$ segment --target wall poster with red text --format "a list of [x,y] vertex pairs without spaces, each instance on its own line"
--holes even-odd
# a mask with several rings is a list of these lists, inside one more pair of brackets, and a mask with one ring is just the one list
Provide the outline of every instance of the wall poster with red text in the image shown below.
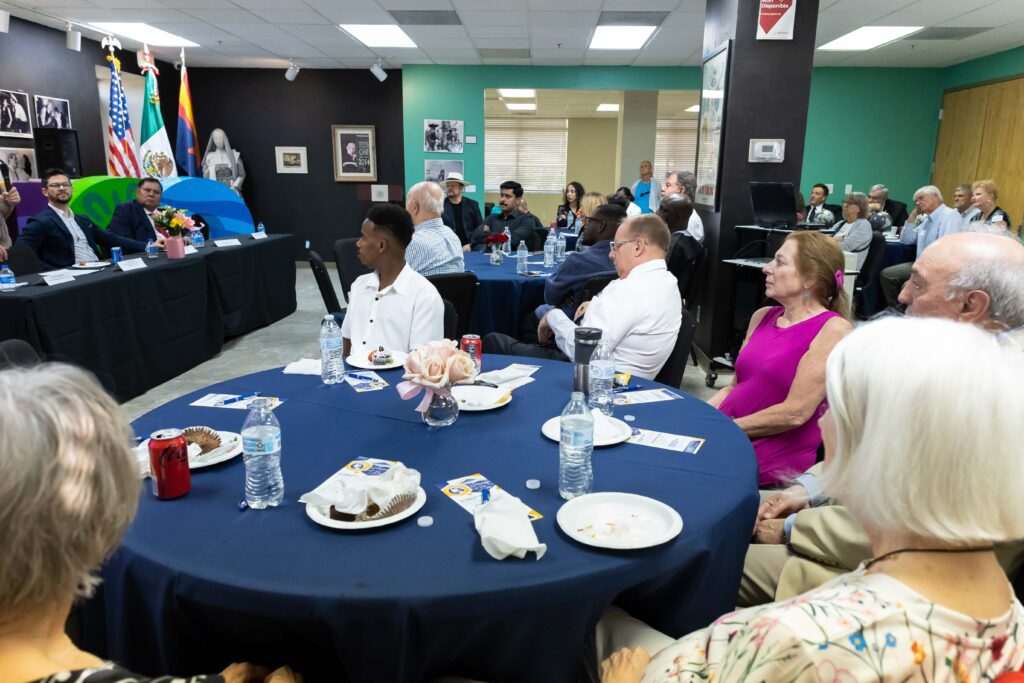
[[794,36],[794,29],[797,0],[759,0],[760,4],[756,39],[761,40],[792,40]]

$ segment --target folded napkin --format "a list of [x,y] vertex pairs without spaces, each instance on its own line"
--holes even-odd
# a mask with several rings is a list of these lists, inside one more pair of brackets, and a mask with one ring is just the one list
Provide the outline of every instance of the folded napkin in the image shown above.
[[391,502],[400,496],[415,493],[420,484],[420,473],[399,463],[394,463],[388,471],[376,476],[354,473],[344,469],[334,474],[312,491],[305,494],[298,501],[326,509],[333,505],[337,511],[355,515],[366,510],[370,502],[376,503],[381,510],[385,510]]
[[514,363],[501,370],[495,370],[480,374],[476,379],[482,381],[501,386],[506,387],[510,390],[534,381],[531,376],[539,369],[539,366]]
[[308,359],[304,358],[291,363],[286,366],[283,371],[284,374],[321,375],[321,359]]
[[592,409],[591,411],[594,421],[594,432],[593,437],[595,442],[613,439],[621,435],[622,431],[622,427],[620,423],[597,409]]
[[529,517],[529,508],[518,498],[502,490],[493,490],[491,500],[479,506],[474,513],[475,527],[480,535],[483,547],[489,555],[498,560],[506,559],[510,554],[523,560],[528,552],[534,552],[538,561],[546,552],[547,545],[539,542]]

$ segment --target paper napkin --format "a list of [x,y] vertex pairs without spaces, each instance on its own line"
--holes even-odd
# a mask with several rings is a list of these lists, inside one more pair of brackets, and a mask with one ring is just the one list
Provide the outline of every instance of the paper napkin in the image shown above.
[[305,494],[298,501],[326,509],[333,505],[340,512],[355,514],[365,511],[370,502],[375,502],[383,511],[394,498],[416,491],[420,483],[420,472],[410,469],[399,463],[394,463],[387,471],[377,476],[366,476],[343,469],[334,474],[312,491]]
[[321,375],[321,359],[310,359],[304,358],[288,364],[283,371],[284,374]]
[[523,560],[528,552],[534,552],[537,560],[542,558],[547,548],[546,544],[539,542],[530,520],[528,507],[518,498],[502,490],[493,493],[490,501],[479,506],[474,513],[475,528],[479,532],[484,549],[492,557],[498,560],[502,560],[511,555]]

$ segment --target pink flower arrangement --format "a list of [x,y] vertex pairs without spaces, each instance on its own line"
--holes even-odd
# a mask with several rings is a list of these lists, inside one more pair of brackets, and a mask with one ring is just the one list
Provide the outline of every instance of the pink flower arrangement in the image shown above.
[[446,339],[427,343],[411,351],[407,357],[404,366],[403,382],[399,383],[396,388],[403,400],[409,400],[424,390],[424,396],[417,408],[421,412],[425,410],[435,394],[450,395],[450,387],[455,384],[472,382],[477,374],[475,362],[469,354],[459,349],[456,341]]
[[184,232],[188,233],[196,227],[194,220],[181,209],[168,206],[160,206],[151,213],[151,215],[156,226],[165,230],[171,236],[175,237],[180,235]]

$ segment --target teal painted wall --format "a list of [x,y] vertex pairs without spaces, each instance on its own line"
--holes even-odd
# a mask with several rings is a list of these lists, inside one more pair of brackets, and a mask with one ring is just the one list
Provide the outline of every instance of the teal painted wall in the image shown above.
[[940,86],[943,90],[999,79],[1016,76],[1024,74],[1024,46],[948,67],[942,70]]
[[815,182],[833,183],[833,193],[828,202],[840,204],[846,184],[851,184],[854,191],[866,192],[875,182],[887,185],[893,198],[909,203],[914,191],[929,182],[938,126],[938,114],[941,104],[938,69],[846,68],[814,68],[812,78],[804,161],[800,186],[806,197]]
[[[405,65],[402,72],[405,163],[405,175],[407,189],[423,178],[425,160],[429,158],[462,158],[465,162],[465,178],[477,187],[471,196],[483,205],[484,175],[484,105],[483,92],[486,88],[628,89],[636,90],[693,89],[699,88],[699,69],[695,67],[614,67],[583,66],[575,67]],[[477,143],[465,146],[463,156],[423,152],[423,120],[427,118],[447,118],[465,121],[465,135],[477,137]]]

